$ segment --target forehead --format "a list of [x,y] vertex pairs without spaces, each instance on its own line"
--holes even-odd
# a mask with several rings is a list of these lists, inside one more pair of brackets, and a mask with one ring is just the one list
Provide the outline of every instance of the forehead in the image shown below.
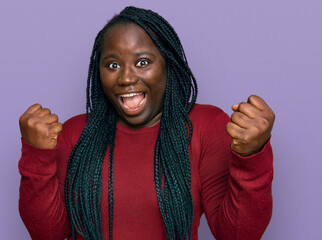
[[158,48],[146,31],[135,23],[117,23],[108,29],[104,35],[102,46],[103,51],[114,50],[119,48],[131,50],[131,51],[135,50],[139,51],[143,50],[147,50],[160,52]]

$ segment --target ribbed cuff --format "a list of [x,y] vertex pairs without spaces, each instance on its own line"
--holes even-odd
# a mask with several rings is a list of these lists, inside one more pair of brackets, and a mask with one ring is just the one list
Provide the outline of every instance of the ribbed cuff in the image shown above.
[[43,149],[36,147],[33,146],[28,143],[21,138],[22,146],[22,154],[21,158],[19,162],[19,169],[22,170],[22,169],[29,172],[33,173],[37,173],[42,175],[45,174],[51,174],[56,171],[56,166],[55,157],[57,150],[57,148],[51,149]]
[[270,139],[269,139],[262,149],[261,150],[261,151],[253,155],[247,157],[243,157],[231,150],[232,154],[232,166],[236,168],[241,169],[248,172],[252,171],[256,171],[258,175],[259,174],[266,172],[271,169],[273,168],[273,155],[272,148],[270,143]]

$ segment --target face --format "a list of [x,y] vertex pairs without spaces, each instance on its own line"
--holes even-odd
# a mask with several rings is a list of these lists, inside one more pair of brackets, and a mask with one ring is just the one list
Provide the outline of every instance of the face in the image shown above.
[[118,113],[120,123],[128,128],[135,129],[152,126],[159,122],[162,114],[167,77],[166,64],[165,60],[160,51],[146,32],[140,27],[133,23],[118,23],[107,30],[103,39],[100,63],[100,75],[104,91]]

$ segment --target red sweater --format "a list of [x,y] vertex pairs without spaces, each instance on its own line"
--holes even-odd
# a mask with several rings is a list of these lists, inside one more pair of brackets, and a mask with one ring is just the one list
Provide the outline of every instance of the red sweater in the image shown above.
[[[223,111],[213,106],[196,104],[189,115],[193,124],[193,133],[189,149],[191,168],[191,190],[193,198],[194,214],[192,232],[192,240],[198,240],[198,229],[201,215],[205,213],[210,229],[217,240],[255,240],[260,239],[270,220],[272,207],[271,183],[273,178],[272,155],[271,145],[267,143],[261,151],[253,156],[244,158],[231,151],[230,146],[231,140],[225,130],[225,125],[230,119]],[[114,159],[114,203],[113,238],[118,240],[139,239],[165,239],[164,227],[157,200],[154,181],[154,148],[159,129],[159,124],[152,127],[138,130],[130,130],[118,123],[116,133]],[[22,141],[22,156],[19,163],[21,178],[19,208],[22,219],[33,239],[57,240],[70,237],[70,227],[65,203],[64,190],[64,185],[68,160],[71,152],[77,142],[86,123],[86,115],[79,115],[68,120],[64,125],[63,131],[58,140],[58,146],[54,149],[38,149]],[[108,239],[108,152],[103,163],[101,206],[103,239]],[[83,239],[79,235],[77,239]]]

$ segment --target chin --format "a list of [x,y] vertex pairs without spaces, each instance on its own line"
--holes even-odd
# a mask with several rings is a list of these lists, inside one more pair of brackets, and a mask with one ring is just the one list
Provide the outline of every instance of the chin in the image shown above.
[[146,116],[135,116],[131,117],[125,116],[127,117],[122,116],[119,121],[120,123],[130,129],[139,129],[147,127],[151,127],[155,125],[160,121],[158,120],[154,121],[154,119],[152,119],[152,121]]

